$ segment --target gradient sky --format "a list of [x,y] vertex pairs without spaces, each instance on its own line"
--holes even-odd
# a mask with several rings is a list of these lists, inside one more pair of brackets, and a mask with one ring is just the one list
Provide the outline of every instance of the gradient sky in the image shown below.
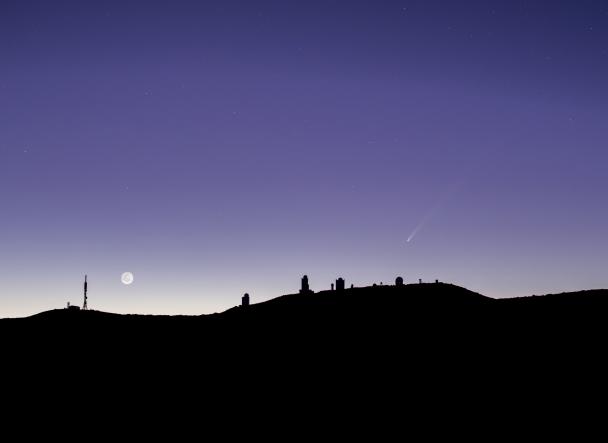
[[[114,312],[201,314],[220,311],[238,304],[244,291],[256,302],[298,290],[300,275],[308,273],[312,289],[326,289],[338,275],[357,285],[391,281],[400,274],[408,281],[441,279],[498,298],[608,286],[608,1],[313,1],[53,1],[1,0],[0,5],[0,317],[27,315],[81,301],[83,274],[89,274],[89,307]],[[122,271],[133,271],[136,281],[128,287],[119,282]]]

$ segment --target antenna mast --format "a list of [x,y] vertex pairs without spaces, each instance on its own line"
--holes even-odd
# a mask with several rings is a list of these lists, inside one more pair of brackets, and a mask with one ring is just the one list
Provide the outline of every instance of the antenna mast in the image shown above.
[[84,297],[83,310],[88,310],[87,301],[87,292],[88,288],[87,279],[87,275],[85,275],[84,290]]

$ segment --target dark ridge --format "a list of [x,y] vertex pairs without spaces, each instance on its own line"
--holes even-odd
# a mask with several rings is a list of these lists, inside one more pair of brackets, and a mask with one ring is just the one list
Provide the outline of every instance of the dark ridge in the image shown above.
[[552,303],[556,302],[589,303],[601,303],[608,295],[608,289],[592,289],[573,292],[565,292],[553,294],[539,295],[499,299],[501,302],[516,303]]
[[[106,386],[112,402],[128,393],[140,407],[157,404],[143,399],[169,397],[164,406],[205,401],[215,391],[215,401],[239,398],[255,410],[263,400],[273,397],[275,406],[303,407],[302,399],[322,403],[313,409],[331,408],[324,400],[331,397],[343,410],[353,407],[374,407],[402,402],[436,408],[436,398],[452,398],[455,411],[463,408],[461,402],[476,396],[480,410],[489,396],[498,399],[511,395],[518,398],[531,392],[550,392],[558,385],[562,393],[568,386],[567,380],[576,380],[579,387],[593,371],[604,368],[602,350],[608,336],[607,308],[608,291],[602,290],[503,300],[493,299],[451,284],[433,283],[396,286],[381,286],[292,294],[215,314],[196,316],[119,315],[91,310],[54,310],[21,319],[0,320],[5,380],[27,380],[28,385],[52,385],[61,380],[56,398],[64,391],[105,393],[98,386]],[[78,383],[68,380],[76,374]]]
[[603,328],[604,322],[599,320],[608,309],[608,290],[597,290],[506,299],[493,299],[455,285],[436,282],[404,285],[382,285],[326,291],[289,294],[270,300],[245,306],[238,306],[217,314],[194,316],[122,315],[90,310],[57,309],[20,319],[0,319],[0,329],[12,333],[18,331],[22,340],[31,335],[43,340],[58,336],[62,339],[86,337],[90,341],[98,340],[106,344],[114,342],[116,347],[134,337],[142,338],[142,345],[175,340],[178,346],[196,343],[204,336],[208,347],[221,347],[223,342],[242,343],[245,337],[255,337],[259,346],[282,340],[323,343],[336,337],[346,336],[345,346],[354,342],[356,337],[371,338],[381,336],[384,343],[406,339],[426,331],[425,339],[444,336],[443,342],[465,335],[470,343],[492,340],[515,339],[528,333],[538,334],[542,330],[559,336],[564,329],[576,327],[576,333],[580,334],[593,328]]

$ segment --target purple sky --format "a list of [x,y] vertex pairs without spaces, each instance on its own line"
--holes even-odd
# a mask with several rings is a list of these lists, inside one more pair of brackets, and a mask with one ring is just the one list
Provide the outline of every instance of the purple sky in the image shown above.
[[[0,317],[21,316],[81,301],[83,274],[89,274],[90,308],[116,312],[200,314],[223,310],[239,303],[241,294],[249,291],[254,302],[297,290],[301,274],[308,273],[312,289],[326,289],[338,275],[359,286],[396,278],[450,281],[490,296],[505,297],[608,286],[608,2],[604,1],[264,1],[1,1],[0,8]],[[122,271],[133,271],[136,281],[128,287],[119,282]]]

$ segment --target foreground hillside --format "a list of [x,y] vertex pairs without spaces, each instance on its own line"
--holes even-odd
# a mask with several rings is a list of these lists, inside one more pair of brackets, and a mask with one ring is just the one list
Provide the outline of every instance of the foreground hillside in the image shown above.
[[42,343],[72,345],[82,349],[83,345],[118,350],[133,346],[143,349],[150,347],[157,351],[199,347],[225,350],[227,346],[269,348],[284,342],[327,347],[332,340],[339,340],[341,348],[358,347],[374,342],[373,348],[409,344],[413,346],[439,345],[461,341],[467,348],[482,347],[501,342],[520,342],[521,346],[542,336],[550,344],[567,334],[570,340],[580,337],[591,343],[606,332],[605,314],[608,309],[608,290],[599,290],[508,299],[493,299],[451,284],[433,283],[396,286],[378,286],[312,293],[287,295],[245,307],[238,306],[218,314],[195,316],[120,315],[95,311],[70,311],[63,309],[44,312],[27,318],[0,320],[0,331],[12,336],[16,344],[27,343],[33,347]]
[[[284,414],[301,425],[304,415],[293,415],[293,410],[315,415],[314,425],[319,427],[325,418],[335,425],[335,410],[349,411],[365,420],[377,413],[382,421],[391,416],[392,430],[400,429],[399,423],[412,407],[434,424],[440,407],[443,418],[459,414],[470,415],[463,405],[474,401],[476,414],[493,412],[486,405],[505,405],[505,398],[517,403],[517,408],[534,407],[521,399],[540,399],[547,406],[555,394],[594,392],[607,370],[602,352],[608,333],[606,318],[608,295],[606,290],[506,300],[495,300],[447,283],[398,286],[383,286],[304,294],[292,294],[247,307],[236,307],[219,314],[196,316],[155,316],[119,315],[93,311],[54,310],[23,319],[0,320],[4,379],[36,391],[52,389],[51,401],[69,393],[75,406],[82,402],[97,408],[101,397],[129,416],[134,407],[167,415],[193,414],[202,403],[214,409],[224,402],[229,406],[219,414],[232,420],[242,409],[266,416],[260,405],[268,401],[275,414]],[[350,421],[342,424],[355,429]]]

